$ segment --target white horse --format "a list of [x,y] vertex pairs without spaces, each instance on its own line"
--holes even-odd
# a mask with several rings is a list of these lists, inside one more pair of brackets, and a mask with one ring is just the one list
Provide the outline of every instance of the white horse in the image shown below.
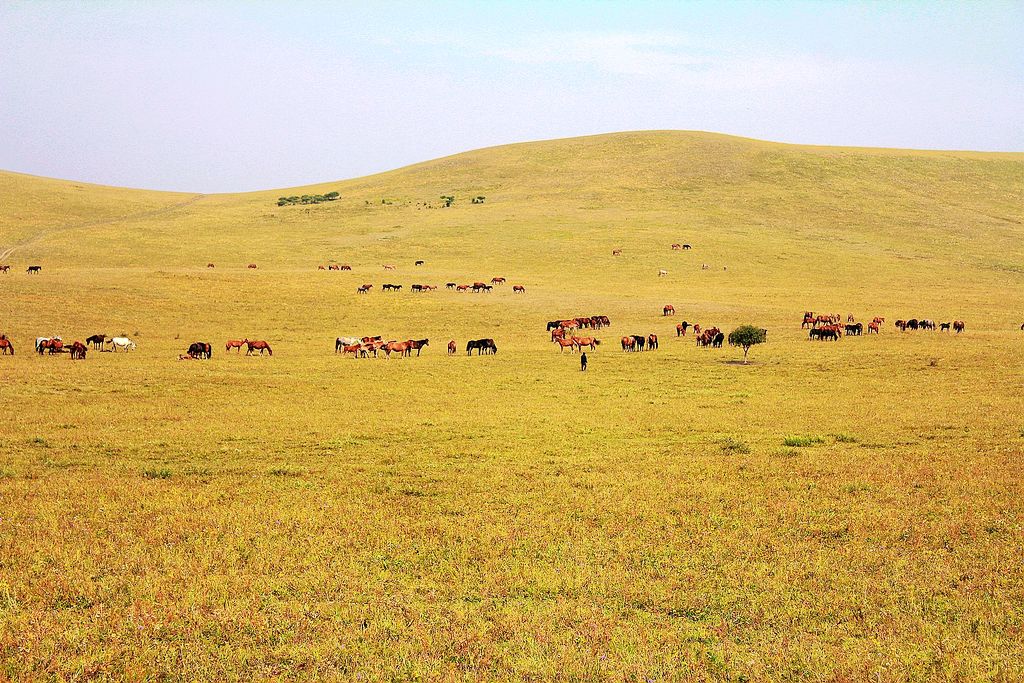
[[130,338],[124,337],[114,337],[109,340],[112,346],[112,351],[116,352],[119,348],[124,351],[136,350],[136,344]]
[[58,341],[62,341],[62,337],[58,336],[52,337],[40,337],[36,338],[35,343],[35,348],[38,353],[40,347],[42,343],[47,342],[51,340]]
[[663,277],[667,275],[669,271],[662,269],[661,268],[658,272],[658,277]]

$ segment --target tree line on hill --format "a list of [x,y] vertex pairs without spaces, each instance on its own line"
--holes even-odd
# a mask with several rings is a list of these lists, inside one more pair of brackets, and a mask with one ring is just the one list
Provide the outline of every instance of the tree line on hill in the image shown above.
[[335,191],[324,194],[320,194],[295,196],[279,197],[277,201],[277,206],[318,204],[320,203],[334,201],[340,198],[340,193]]

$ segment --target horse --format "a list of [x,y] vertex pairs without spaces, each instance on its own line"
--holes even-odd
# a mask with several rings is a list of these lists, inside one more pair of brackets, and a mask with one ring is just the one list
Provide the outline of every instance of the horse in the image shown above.
[[506,280],[506,278],[502,277],[493,277],[491,280],[491,284],[497,285],[498,284],[505,284]]
[[69,348],[70,356],[70,360],[84,360],[86,356],[87,346],[79,341],[74,341]]
[[335,353],[339,353],[344,346],[348,346],[361,343],[361,340],[359,338],[351,337],[336,337]]
[[656,334],[650,333],[647,340],[648,350],[658,350],[658,338]]
[[513,292],[516,293],[525,293],[525,287],[521,285],[514,285],[513,288]]
[[554,342],[560,339],[564,339],[565,335],[565,328],[559,327],[551,330],[551,341]]
[[592,351],[596,350],[596,346],[601,344],[599,339],[592,337],[574,337],[571,339],[580,350],[585,346],[589,347]]
[[883,317],[875,316],[872,322],[879,324],[879,325],[885,322],[885,318]]
[[658,277],[663,277],[667,275],[668,271],[664,269],[659,269],[658,273]]
[[952,326],[952,322],[942,322],[939,327],[940,331],[950,331]]
[[895,322],[895,326],[902,331],[905,331],[907,327],[907,321],[900,319],[896,321]]
[[429,345],[429,339],[422,339],[420,340],[410,340],[410,348],[417,351],[417,357],[420,355],[422,348]]
[[879,334],[879,323],[872,321],[867,328],[867,335],[872,333]]
[[420,266],[424,265],[425,261],[423,260],[416,260],[414,264],[414,266]]
[[457,285],[456,287],[456,291],[459,292],[465,292],[469,290],[471,285],[465,284],[461,285]]
[[454,339],[449,341],[448,346],[448,356],[454,355],[457,351],[457,346]]
[[497,347],[493,339],[481,339],[477,340],[472,340],[467,343],[467,355],[472,355],[472,350],[477,349],[479,355],[486,354],[497,353]]
[[115,352],[120,349],[126,352],[137,349],[135,342],[126,337],[114,337],[108,340],[112,347],[112,351]]
[[394,271],[396,267],[394,265],[390,264],[382,264],[383,269],[386,271]]
[[827,340],[836,341],[840,338],[837,330],[829,328],[816,328],[809,331],[809,340],[816,339],[823,341]]
[[341,346],[341,351],[342,355],[348,353],[352,353],[354,358],[357,358],[362,350],[362,344],[358,342],[354,344],[348,344]]
[[680,250],[682,245],[678,243],[674,243],[670,245],[672,250]]
[[101,350],[107,337],[105,334],[95,334],[86,338],[85,343],[91,345],[96,348]]
[[682,336],[686,337],[686,332],[689,324],[686,320],[681,323],[676,325],[677,337]]
[[863,331],[863,323],[854,323],[852,324],[845,324],[845,331],[848,336],[860,336]]
[[692,248],[690,244],[683,244],[682,246],[683,250],[689,250]]
[[[381,288],[384,292],[401,289],[401,285],[396,285],[389,283],[384,283]],[[415,289],[415,285],[412,287]]]
[[248,270],[249,269],[257,269],[257,264],[253,263],[251,263],[247,265]]
[[911,319],[906,322],[906,328],[913,330],[917,330],[919,327],[919,323],[917,319]]
[[924,319],[920,321],[920,328],[923,330],[927,329],[932,331],[936,330],[936,326],[935,322],[929,319]]
[[317,269],[319,270],[317,271],[325,271],[326,269],[327,268],[323,265],[318,265]]
[[635,351],[636,342],[635,338],[630,336],[623,336],[621,339],[621,346],[623,351]]
[[340,271],[341,269],[339,265],[335,264],[329,264],[327,269],[330,271]]
[[10,271],[10,265],[0,265],[0,272],[7,273]]
[[712,340],[712,348],[722,348],[725,338],[725,334],[719,330],[714,336]]
[[613,249],[612,251],[612,255],[615,256],[620,256],[622,253],[622,249]]
[[63,351],[63,345],[62,341],[58,336],[53,338],[43,338],[37,339],[36,347],[38,354],[43,355],[47,350],[51,355]]
[[13,356],[15,352],[14,346],[10,340],[4,335],[0,335],[0,355],[6,355],[9,353]]
[[643,335],[631,335],[635,341],[637,351],[643,351],[647,340]]
[[365,294],[369,292],[373,285],[371,284],[364,284],[357,288],[357,294]]
[[560,348],[560,353],[564,352],[567,347],[571,351],[575,351],[576,345],[575,338],[571,338],[567,339],[563,338],[553,340],[558,344]]
[[674,306],[670,305],[665,305],[663,308],[663,316],[674,315],[675,311]]
[[229,351],[233,348],[237,349],[237,352],[240,353],[241,347],[248,343],[248,338],[243,340],[227,340],[225,347],[225,352]]
[[445,284],[446,288],[447,289],[455,289],[458,285],[454,282],[449,282]]
[[209,269],[211,269],[215,268],[215,264],[211,262],[209,262],[206,267]]
[[271,357],[273,352],[270,346],[266,341],[260,340],[256,340],[254,341],[247,341],[247,355],[253,355],[254,350],[259,350],[261,357],[263,354],[264,350],[268,352]]
[[26,272],[29,274],[37,274],[41,272],[41,266],[37,265],[33,265],[28,267]]
[[387,357],[390,358],[391,352],[398,352],[401,358],[411,354],[412,342],[410,341],[399,342],[395,341],[389,341],[384,347]]
[[411,285],[411,291],[416,292],[420,292],[423,290],[423,286],[419,284],[415,284]]
[[961,320],[957,320],[953,322],[953,330],[958,334],[965,330],[965,322]]
[[340,271],[351,271],[352,267],[351,266],[346,264],[342,264],[339,268]]
[[853,313],[849,313],[847,317],[847,323],[851,323],[851,324],[855,322],[855,318]]
[[206,358],[208,359],[212,357],[212,345],[205,342],[194,342],[189,347],[187,355],[193,358]]

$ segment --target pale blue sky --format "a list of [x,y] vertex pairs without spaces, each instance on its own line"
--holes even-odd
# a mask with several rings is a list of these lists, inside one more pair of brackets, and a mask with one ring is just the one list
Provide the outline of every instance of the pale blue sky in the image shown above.
[[638,129],[699,129],[788,142],[923,148],[1024,151],[1024,2],[826,2],[287,2],[60,2],[0,0],[0,169],[126,186],[208,192],[274,188],[358,176],[469,149],[519,141]]

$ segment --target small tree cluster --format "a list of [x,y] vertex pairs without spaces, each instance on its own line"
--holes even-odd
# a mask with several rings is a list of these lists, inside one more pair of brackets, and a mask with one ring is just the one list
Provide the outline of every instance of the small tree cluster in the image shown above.
[[334,191],[324,194],[279,197],[277,201],[277,206],[318,204],[320,203],[334,201],[340,198],[340,192]]
[[471,203],[476,204],[483,204],[486,198],[483,196],[477,196],[471,199]]

